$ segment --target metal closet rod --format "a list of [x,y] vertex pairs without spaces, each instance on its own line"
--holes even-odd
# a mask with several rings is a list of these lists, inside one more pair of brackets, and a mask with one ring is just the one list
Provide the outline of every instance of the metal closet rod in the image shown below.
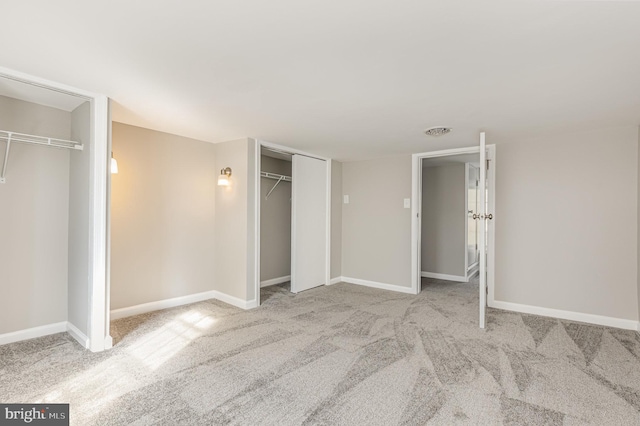
[[6,178],[5,177],[10,149],[12,142],[33,144],[47,146],[58,148],[63,148],[79,150],[83,150],[83,145],[78,142],[68,140],[38,136],[8,131],[0,130],[0,140],[5,140],[7,144],[6,146],[2,170],[0,174],[0,183],[6,183]]
[[288,182],[292,182],[292,178],[289,176],[281,175],[268,172],[261,172],[261,177],[277,180],[277,181],[270,191],[269,191],[265,197],[266,201],[270,195],[275,189],[279,184],[280,182],[284,181]]

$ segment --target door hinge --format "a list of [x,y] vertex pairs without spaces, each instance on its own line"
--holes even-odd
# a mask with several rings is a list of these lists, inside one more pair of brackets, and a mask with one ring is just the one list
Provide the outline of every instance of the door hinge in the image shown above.
[[486,170],[489,170],[490,166],[490,159],[486,159]]

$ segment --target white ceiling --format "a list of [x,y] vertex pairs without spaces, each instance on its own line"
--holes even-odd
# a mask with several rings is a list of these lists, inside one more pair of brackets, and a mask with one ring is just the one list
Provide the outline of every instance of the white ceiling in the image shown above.
[[[74,0],[10,1],[3,2],[0,54],[0,65],[87,90],[102,93],[114,99],[114,120],[213,142],[248,136],[343,160],[380,157],[476,144],[478,131],[487,130],[488,142],[506,142],[553,133],[640,124],[640,2],[466,1],[293,0],[243,1],[114,0],[106,2]],[[421,131],[436,124],[454,127],[451,134],[430,140]]]

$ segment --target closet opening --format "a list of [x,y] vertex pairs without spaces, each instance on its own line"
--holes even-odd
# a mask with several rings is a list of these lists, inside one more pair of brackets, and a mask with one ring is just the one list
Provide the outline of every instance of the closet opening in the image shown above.
[[329,283],[330,269],[330,160],[285,147],[258,140],[256,154],[256,242],[255,246],[256,272],[255,284],[257,304],[278,297],[291,297],[296,294]]
[[0,345],[66,331],[84,347],[95,352],[111,347],[108,322],[107,273],[107,207],[108,180],[106,164],[108,145],[108,102],[106,97],[95,95],[10,70],[0,69],[0,207],[0,269],[2,276],[0,283]]
[[291,232],[292,224],[291,220],[292,206],[292,154],[277,150],[262,147],[260,158],[260,192],[261,196],[260,211],[260,298],[263,302],[278,292],[291,292]]

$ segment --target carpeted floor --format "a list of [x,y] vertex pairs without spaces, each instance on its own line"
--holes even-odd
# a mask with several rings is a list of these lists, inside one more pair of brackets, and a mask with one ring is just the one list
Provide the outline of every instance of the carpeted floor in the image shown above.
[[487,331],[477,329],[477,286],[426,279],[419,297],[346,284],[318,288],[293,296],[284,285],[263,288],[263,306],[246,312],[214,300],[114,321],[111,329],[117,345],[110,351],[94,354],[84,350],[65,333],[0,347],[0,402],[70,402],[72,424],[249,425],[412,425],[416,424],[543,425],[640,425],[640,337],[634,332],[495,310],[489,310]]

